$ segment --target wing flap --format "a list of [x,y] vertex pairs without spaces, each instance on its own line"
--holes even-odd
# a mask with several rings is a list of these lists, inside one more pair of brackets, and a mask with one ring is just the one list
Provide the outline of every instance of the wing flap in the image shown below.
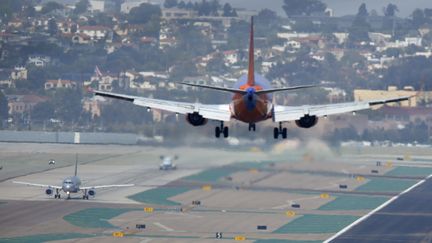
[[179,102],[159,99],[147,98],[142,97],[119,94],[109,92],[99,91],[92,91],[97,95],[105,97],[129,101],[135,105],[153,109],[162,110],[176,113],[185,115],[186,114],[197,112],[205,118],[212,120],[225,121],[229,121],[231,117],[231,113],[228,104],[224,104],[216,105],[196,103]]
[[130,187],[135,185],[133,184],[120,184],[118,185],[104,185],[92,186],[80,187],[80,190],[99,189],[105,188],[109,188],[126,187]]
[[412,96],[406,96],[402,97],[399,97],[387,99],[382,99],[366,101],[344,103],[323,105],[297,106],[275,106],[274,111],[273,120],[276,122],[295,121],[306,115],[321,117],[339,114],[364,110],[372,108],[371,106],[397,102],[409,100]]
[[18,181],[11,181],[16,184],[20,184],[30,186],[36,187],[49,188],[59,189],[63,188],[61,186],[49,185],[34,183]]

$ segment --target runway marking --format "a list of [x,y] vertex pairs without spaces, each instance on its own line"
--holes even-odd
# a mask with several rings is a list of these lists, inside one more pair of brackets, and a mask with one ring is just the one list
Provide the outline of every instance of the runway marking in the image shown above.
[[277,206],[272,207],[271,209],[284,209],[288,207],[291,207],[292,204],[298,202],[306,200],[317,199],[321,198],[318,196],[313,196],[311,197],[306,197],[300,198],[293,200],[286,200],[287,204],[284,204]]
[[173,229],[168,227],[158,222],[156,222],[152,224],[154,224],[154,225],[159,227],[165,230],[166,231],[171,232],[175,230]]
[[404,194],[410,191],[416,187],[422,184],[427,180],[432,177],[432,174],[423,179],[412,186],[395,196],[390,199],[367,214],[360,218],[355,221],[341,230],[331,237],[323,242],[324,243],[328,243],[335,239],[353,227],[366,219],[375,213],[388,205],[397,199]]

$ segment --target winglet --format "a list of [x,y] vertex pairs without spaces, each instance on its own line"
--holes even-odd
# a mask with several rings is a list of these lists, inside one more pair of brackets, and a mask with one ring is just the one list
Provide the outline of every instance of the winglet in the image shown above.
[[255,85],[254,68],[254,27],[253,16],[251,17],[250,34],[249,53],[249,57],[248,76],[247,83],[249,86],[253,86]]
[[74,175],[77,176],[77,172],[78,162],[78,154],[76,154],[76,160],[75,167],[75,171]]

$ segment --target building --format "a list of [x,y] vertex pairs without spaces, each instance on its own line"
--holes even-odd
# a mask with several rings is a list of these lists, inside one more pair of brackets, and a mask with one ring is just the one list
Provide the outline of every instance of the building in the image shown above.
[[47,56],[45,56],[33,55],[28,57],[27,63],[33,65],[37,67],[44,67],[48,66],[51,62],[51,57]]
[[21,114],[30,112],[36,104],[47,101],[48,99],[49,98],[45,97],[34,95],[7,95],[8,105],[8,111],[9,115],[17,114]]
[[112,31],[110,28],[103,26],[80,26],[78,30],[79,33],[81,34],[85,34],[85,35],[90,37],[91,40],[99,40],[106,39]]
[[17,66],[12,71],[10,76],[12,80],[27,80],[28,76],[28,71],[25,67],[21,67]]
[[83,110],[90,113],[92,118],[99,117],[100,117],[101,113],[101,107],[103,103],[105,100],[103,97],[99,96],[94,96],[92,97],[85,97],[82,102],[83,106]]
[[167,9],[162,9],[162,18],[165,19],[169,20],[174,19],[185,19],[197,17],[197,12],[192,10],[180,9],[174,8],[171,8]]
[[89,10],[92,12],[115,12],[116,10],[116,2],[113,0],[90,0],[89,2],[90,6]]
[[47,80],[45,83],[45,90],[55,89],[59,89],[63,88],[67,89],[76,88],[77,86],[76,82],[69,80],[65,80],[59,79],[57,80]]
[[72,36],[72,43],[75,44],[88,44],[92,43],[92,41],[91,37],[85,34],[81,33],[77,33]]
[[388,106],[413,107],[417,107],[421,100],[422,101],[428,102],[432,100],[432,92],[421,92],[415,91],[413,87],[409,86],[404,87],[402,90],[398,90],[396,86],[389,86],[387,90],[378,90],[356,89],[354,91],[354,97],[355,101],[376,100],[390,98],[408,96],[412,96],[409,100],[396,103],[392,103],[386,105]]

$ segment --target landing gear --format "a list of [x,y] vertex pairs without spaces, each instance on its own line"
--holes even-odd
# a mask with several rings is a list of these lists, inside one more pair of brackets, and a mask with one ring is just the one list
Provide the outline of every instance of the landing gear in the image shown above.
[[228,127],[226,127],[225,128],[224,123],[222,120],[220,126],[216,127],[215,130],[215,134],[216,138],[219,138],[222,133],[225,139],[226,138],[229,136],[229,131]]
[[282,128],[282,122],[279,123],[279,128],[274,128],[274,139],[278,139],[279,135],[281,135],[283,139],[286,139],[287,137],[287,128]]
[[89,198],[88,193],[87,195],[87,190],[84,190],[83,196],[83,200],[84,199],[88,200]]
[[248,127],[249,131],[256,131],[256,124],[254,123],[249,123],[249,129]]
[[60,199],[60,196],[59,189],[56,189],[55,199]]

